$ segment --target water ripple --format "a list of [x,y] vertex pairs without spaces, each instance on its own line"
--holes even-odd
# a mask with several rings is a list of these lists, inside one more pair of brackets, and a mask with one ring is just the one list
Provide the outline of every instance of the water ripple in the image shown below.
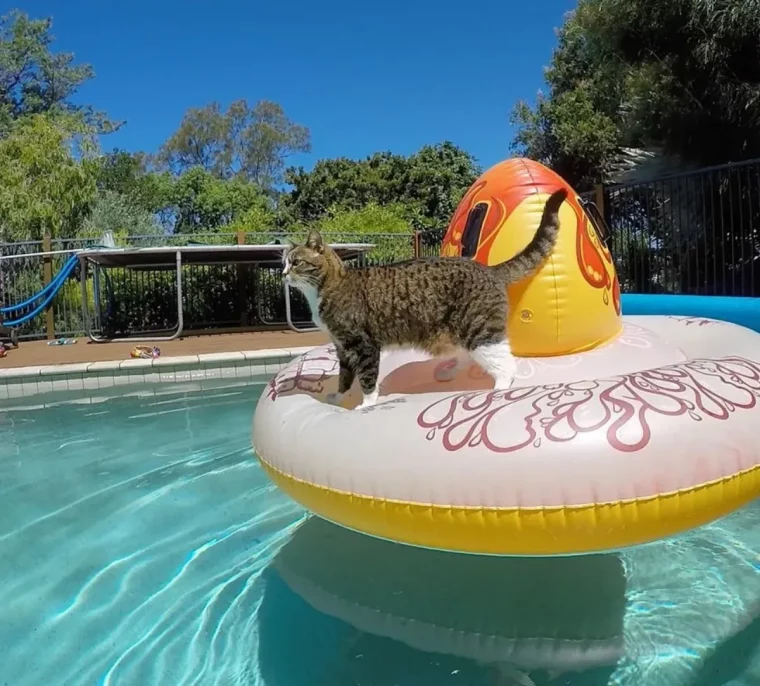
[[154,397],[115,398],[104,403],[98,417],[91,417],[90,406],[68,404],[42,410],[19,410],[0,425],[0,469],[4,510],[0,533],[0,648],[4,657],[0,675],[15,686],[59,684],[182,684],[216,678],[220,670],[207,666],[229,659],[229,646],[237,633],[251,645],[251,624],[261,592],[260,575],[304,513],[274,488],[253,459],[249,434],[256,393],[186,394],[156,401]]

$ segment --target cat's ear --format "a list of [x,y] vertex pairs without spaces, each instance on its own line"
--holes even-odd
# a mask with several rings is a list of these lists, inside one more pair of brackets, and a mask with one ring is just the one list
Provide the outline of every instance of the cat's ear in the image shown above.
[[296,244],[292,240],[288,239],[285,242],[285,248],[282,252],[281,260],[282,259],[282,264],[286,264],[289,254],[296,248]]
[[324,245],[322,237],[318,230],[311,230],[308,235],[306,243],[306,246],[316,252],[320,253],[324,252]]

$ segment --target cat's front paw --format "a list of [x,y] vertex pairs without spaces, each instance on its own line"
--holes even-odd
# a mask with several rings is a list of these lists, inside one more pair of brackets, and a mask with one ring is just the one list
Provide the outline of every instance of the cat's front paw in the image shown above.
[[329,393],[326,398],[327,403],[332,405],[339,406],[341,405],[344,397],[343,393],[336,392],[334,393]]
[[376,390],[375,392],[364,396],[361,404],[356,407],[357,411],[358,410],[366,409],[372,407],[377,404],[379,396]]
[[515,377],[513,376],[504,376],[500,377],[495,377],[494,390],[507,390],[511,388],[514,383]]

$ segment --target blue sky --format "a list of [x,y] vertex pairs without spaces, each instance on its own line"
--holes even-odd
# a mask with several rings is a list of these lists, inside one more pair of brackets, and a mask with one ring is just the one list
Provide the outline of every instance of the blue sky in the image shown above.
[[[186,108],[218,101],[225,106],[236,98],[276,100],[292,119],[311,128],[313,152],[290,159],[309,168],[318,158],[341,156],[357,158],[382,149],[407,155],[425,144],[448,139],[475,155],[484,167],[508,156],[512,133],[508,119],[513,104],[521,97],[532,101],[543,82],[543,68],[549,61],[564,14],[575,6],[574,0],[480,1],[387,0],[383,3],[340,0],[295,0],[276,2],[255,0],[25,0],[22,8],[32,16],[53,16],[56,50],[74,51],[79,61],[92,63],[98,76],[81,90],[79,98],[127,122],[121,131],[104,139],[104,148],[153,151],[176,129]],[[5,11],[19,5],[0,0]]]

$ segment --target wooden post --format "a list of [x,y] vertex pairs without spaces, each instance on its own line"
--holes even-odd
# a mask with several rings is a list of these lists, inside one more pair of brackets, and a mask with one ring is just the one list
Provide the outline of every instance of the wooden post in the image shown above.
[[[237,265],[238,297],[240,316],[240,326],[244,328],[249,326],[249,315],[247,306],[246,291],[246,282],[250,277],[251,272],[247,265]],[[242,245],[246,244],[246,232],[243,230],[237,230],[237,244]]]
[[[48,340],[54,340],[55,334],[54,299],[47,308],[45,314],[45,321],[46,335]],[[46,286],[52,282],[52,256],[48,254],[43,257],[43,285]],[[52,248],[51,236],[46,233],[43,237],[43,252],[50,253]]]
[[604,189],[604,184],[595,184],[594,191],[594,202],[597,207],[602,218],[607,221],[605,210]]
[[413,254],[414,258],[419,258],[421,255],[421,233],[419,230],[415,230],[413,240]]

